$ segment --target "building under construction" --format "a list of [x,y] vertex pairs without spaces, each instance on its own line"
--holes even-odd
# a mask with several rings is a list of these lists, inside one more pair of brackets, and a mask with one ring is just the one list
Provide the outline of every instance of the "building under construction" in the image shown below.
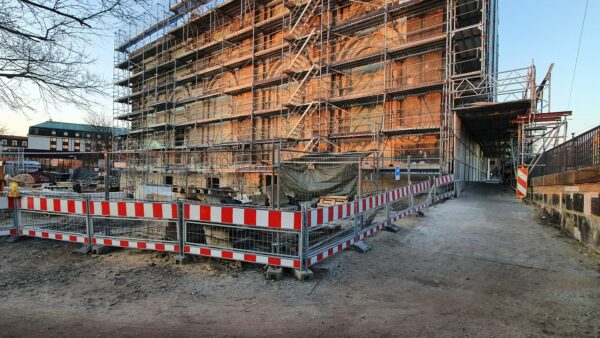
[[[405,170],[411,163],[413,172],[432,175],[454,173],[462,180],[479,180],[487,171],[485,157],[507,157],[511,147],[504,134],[494,136],[489,131],[469,132],[468,127],[477,130],[481,115],[463,123],[457,109],[479,102],[495,102],[499,95],[519,96],[511,107],[500,107],[505,122],[538,110],[534,67],[513,73],[504,80],[508,91],[500,93],[497,66],[497,0],[225,0],[203,1],[185,0],[167,4],[148,16],[141,28],[119,33],[116,40],[114,119],[132,131],[118,147],[115,161],[122,163],[122,187],[168,184],[187,189],[229,187],[236,191],[252,194],[263,192],[272,182],[277,162],[295,156],[289,151],[338,153],[357,152],[372,154],[369,169],[384,173],[398,166]],[[502,125],[502,134],[512,127]],[[526,149],[515,144],[512,149]]]

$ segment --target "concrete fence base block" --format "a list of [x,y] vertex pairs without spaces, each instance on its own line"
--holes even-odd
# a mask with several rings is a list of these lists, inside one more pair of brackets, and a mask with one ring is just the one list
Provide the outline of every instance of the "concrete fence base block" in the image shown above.
[[191,257],[189,256],[182,256],[178,255],[176,256],[175,257],[175,263],[181,265],[187,264],[191,262]]
[[314,276],[313,271],[312,271],[309,269],[302,270],[300,269],[293,269],[293,273],[295,278],[302,281],[305,280],[309,280],[313,278]]
[[276,280],[278,281],[282,279],[283,275],[283,269],[282,267],[274,266],[268,266],[268,267],[265,273],[265,279],[270,280]]
[[72,251],[72,253],[79,254],[81,254],[86,255],[92,252],[92,246],[88,245],[82,245],[81,247]]
[[102,255],[110,252],[113,251],[113,248],[108,246],[97,245],[93,245],[91,250],[93,255]]
[[8,243],[13,243],[21,241],[28,240],[32,239],[34,237],[25,236],[11,235],[7,237],[6,236],[5,242]]
[[389,224],[384,227],[384,230],[389,232],[396,233],[400,231],[400,227],[394,224]]
[[365,253],[371,249],[371,247],[364,242],[363,241],[359,241],[350,246],[355,250],[360,253]]

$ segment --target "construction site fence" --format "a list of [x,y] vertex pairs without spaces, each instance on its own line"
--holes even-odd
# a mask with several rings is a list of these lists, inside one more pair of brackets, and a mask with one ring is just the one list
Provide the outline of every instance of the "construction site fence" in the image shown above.
[[454,196],[454,175],[446,175],[336,205],[315,208],[303,207],[298,211],[289,211],[208,205],[181,201],[169,202],[94,200],[88,196],[83,199],[70,199],[33,196],[11,197],[0,195],[0,235],[27,236],[78,243],[90,247],[95,245],[172,252],[182,258],[186,255],[196,255],[296,269],[305,269],[383,229],[401,218],[417,212],[439,201]]

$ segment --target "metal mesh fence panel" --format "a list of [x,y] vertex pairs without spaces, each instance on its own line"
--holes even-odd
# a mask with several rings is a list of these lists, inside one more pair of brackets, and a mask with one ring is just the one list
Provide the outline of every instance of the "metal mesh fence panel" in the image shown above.
[[359,230],[363,230],[378,222],[384,221],[386,216],[385,211],[385,206],[370,209],[363,214],[358,217],[362,218],[362,222],[359,222]]
[[164,241],[177,242],[177,222],[175,221],[152,219],[118,218],[108,217],[92,217],[93,227],[93,236],[125,238],[139,240]]
[[411,207],[411,197],[409,196],[404,196],[393,202],[389,202],[389,207],[391,212],[398,212],[402,211],[407,210]]
[[15,227],[14,224],[14,215],[13,210],[9,209],[1,209],[0,212],[0,231],[10,229]]
[[21,227],[25,229],[42,230],[65,233],[80,234],[87,234],[86,216],[67,214],[60,214],[34,211],[22,210],[20,213],[20,217]]
[[222,249],[265,254],[288,257],[295,257],[299,255],[299,242],[300,232],[257,228],[198,222],[186,222],[185,229],[185,240],[186,244]]
[[317,252],[330,245],[355,234],[355,222],[354,217],[345,220],[329,223],[307,230],[308,252],[310,253]]

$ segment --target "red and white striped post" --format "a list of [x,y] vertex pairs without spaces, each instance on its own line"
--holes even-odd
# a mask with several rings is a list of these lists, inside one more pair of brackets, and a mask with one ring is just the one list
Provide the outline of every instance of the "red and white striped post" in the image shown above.
[[528,169],[524,166],[520,166],[517,172],[517,181],[516,194],[517,198],[522,199],[526,197],[527,196],[528,180]]

